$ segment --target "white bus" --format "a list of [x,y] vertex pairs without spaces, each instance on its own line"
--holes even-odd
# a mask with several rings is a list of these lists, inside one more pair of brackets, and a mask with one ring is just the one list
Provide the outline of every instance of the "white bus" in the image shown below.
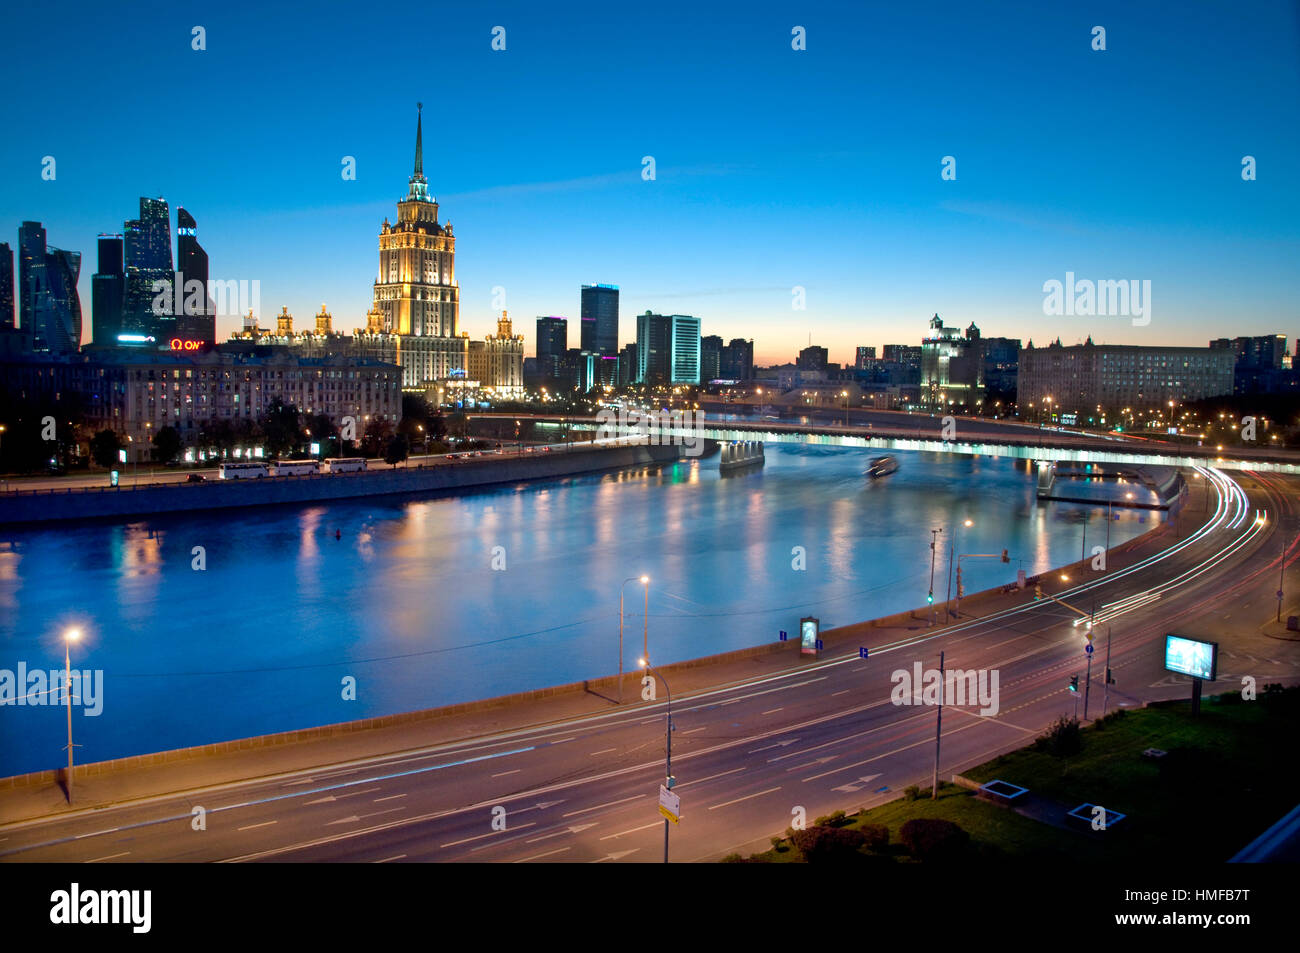
[[290,476],[316,474],[320,472],[320,465],[318,460],[290,460],[288,461],[277,461],[272,464],[274,476]]
[[325,473],[340,473],[361,472],[367,470],[367,460],[363,458],[337,458],[325,460]]
[[228,463],[222,462],[219,468],[219,478],[225,480],[267,477],[269,474],[267,464],[256,462],[246,462]]

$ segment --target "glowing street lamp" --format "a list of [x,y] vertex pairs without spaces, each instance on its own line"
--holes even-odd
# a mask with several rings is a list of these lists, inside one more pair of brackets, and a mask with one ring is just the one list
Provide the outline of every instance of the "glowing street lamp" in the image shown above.
[[67,745],[68,763],[66,780],[68,803],[72,803],[73,761],[72,724],[71,701],[72,687],[70,679],[70,643],[80,640],[81,630],[73,626],[64,632],[65,650],[65,678],[64,685],[67,713],[67,728],[68,738]]
[[[625,587],[628,582],[639,581],[646,589],[646,607],[648,611],[648,588],[649,578],[645,575],[638,577],[630,577],[624,580],[620,588],[619,631],[619,704],[623,703],[623,641],[624,597]],[[647,642],[648,640],[648,624],[647,626]]]

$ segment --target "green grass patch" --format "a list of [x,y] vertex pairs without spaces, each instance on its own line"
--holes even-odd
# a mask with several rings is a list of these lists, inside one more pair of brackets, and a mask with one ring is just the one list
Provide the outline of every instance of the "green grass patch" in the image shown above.
[[[885,848],[848,850],[853,837],[840,837],[818,859],[916,863],[916,859],[902,843],[902,825],[917,817],[956,822],[971,838],[959,855],[982,860],[1066,860],[1107,863],[1142,860],[1220,862],[1228,859],[1294,806],[1298,797],[1292,780],[1296,730],[1300,727],[1300,690],[1271,686],[1255,701],[1245,702],[1237,692],[1205,699],[1199,717],[1191,717],[1190,702],[1161,703],[1138,710],[1124,710],[1082,729],[1076,744],[1053,745],[1043,741],[997,758],[965,773],[980,783],[998,778],[1029,789],[1031,793],[1060,802],[1066,810],[1086,801],[1128,815],[1111,830],[1099,834],[1056,827],[975,797],[970,790],[943,784],[937,801],[925,789],[840,822],[847,831],[880,824],[889,829],[889,843]],[[754,862],[804,862],[803,852],[786,836],[771,850],[747,859]],[[1169,752],[1157,762],[1142,756],[1148,747]]]

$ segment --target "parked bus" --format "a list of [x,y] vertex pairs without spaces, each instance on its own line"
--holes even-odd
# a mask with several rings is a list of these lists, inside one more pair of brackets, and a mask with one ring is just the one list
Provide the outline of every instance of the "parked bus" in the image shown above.
[[289,461],[278,461],[272,464],[274,476],[290,476],[316,474],[320,472],[320,463],[315,460],[291,460]]
[[367,460],[363,458],[337,458],[325,460],[325,473],[340,473],[361,472],[367,470]]
[[219,478],[224,480],[268,477],[269,473],[267,464],[263,462],[236,462],[230,463],[222,462],[219,468]]

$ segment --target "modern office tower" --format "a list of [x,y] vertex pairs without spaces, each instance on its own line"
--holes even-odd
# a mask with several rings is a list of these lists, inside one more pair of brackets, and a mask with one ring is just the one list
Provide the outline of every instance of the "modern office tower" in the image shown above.
[[177,266],[179,287],[176,300],[182,303],[177,319],[177,333],[184,338],[212,343],[216,341],[215,306],[208,296],[209,263],[207,254],[196,238],[197,222],[182,206],[177,208]]
[[124,241],[122,235],[102,234],[98,236],[98,252],[97,271],[92,278],[92,341],[96,346],[105,347],[118,346],[117,336],[123,332],[126,279],[124,267]]
[[635,385],[640,382],[638,376],[637,346],[636,342],[630,342],[620,351],[618,386],[625,386]]
[[822,371],[827,368],[828,360],[828,350],[824,347],[810,345],[798,352],[796,364],[799,370],[814,371]]
[[18,269],[17,304],[19,329],[30,339],[34,321],[34,309],[40,290],[44,285],[44,275],[46,248],[46,232],[39,222],[25,221],[20,225],[18,240]]
[[958,328],[944,326],[941,318],[935,313],[921,347],[921,399],[930,408],[936,408],[965,405],[969,411],[982,402],[984,394],[983,355],[979,329],[972,323],[964,333]]
[[598,352],[605,355],[618,355],[619,286],[606,284],[582,285],[581,292],[581,335],[580,344],[582,350]]
[[154,288],[157,282],[165,282],[168,289],[174,280],[173,259],[171,250],[169,205],[162,198],[152,199],[141,197],[139,201],[139,219],[124,222],[124,260],[126,279],[123,330],[133,333],[150,334],[161,340],[175,332],[175,319],[170,306],[161,306],[155,311],[154,301],[162,293]]
[[20,327],[33,350],[54,353],[75,353],[80,347],[82,317],[77,285],[81,254],[46,246],[46,231],[39,222],[22,222],[19,232],[20,258]]
[[856,350],[855,369],[859,370],[863,370],[867,369],[871,362],[876,360],[875,346],[858,346]]
[[397,223],[383,222],[379,239],[380,255],[379,272],[373,288],[374,310],[382,314],[381,333],[398,335],[404,386],[418,386],[427,381],[445,379],[467,370],[468,336],[459,336],[459,292],[454,269],[455,241],[451,224],[439,223],[437,199],[430,195],[423,169],[422,130],[422,103],[418,107],[414,170],[410,177],[407,196],[399,202]]
[[700,319],[692,316],[680,315],[657,315],[648,311],[638,317],[637,350],[640,384],[698,384],[700,380]]
[[638,382],[647,385],[668,383],[671,366],[671,320],[665,316],[647,311],[637,317],[637,334]]
[[561,368],[565,353],[568,349],[567,336],[567,319],[559,316],[539,316],[536,320],[536,354],[538,366],[538,373],[542,378],[557,379],[561,378]]
[[724,346],[723,339],[719,335],[701,336],[700,343],[700,381],[704,383],[721,378],[721,359]]
[[743,381],[753,379],[753,341],[737,338],[730,341],[724,350],[721,359],[721,377],[728,380]]
[[1022,416],[1031,416],[1050,399],[1051,414],[1079,414],[1079,423],[1099,415],[1140,417],[1143,413],[1167,414],[1169,401],[1184,402],[1233,393],[1235,351],[1221,348],[1159,347],[1095,345],[1090,337],[1084,345],[1065,347],[1058,342],[1046,347],[1035,348],[1031,342],[1019,352],[1017,403]]
[[7,243],[0,243],[0,331],[6,331],[13,330],[15,326],[14,265],[13,251]]
[[683,315],[671,315],[671,355],[670,382],[674,384],[690,384],[697,385],[701,382],[700,343],[700,318]]

